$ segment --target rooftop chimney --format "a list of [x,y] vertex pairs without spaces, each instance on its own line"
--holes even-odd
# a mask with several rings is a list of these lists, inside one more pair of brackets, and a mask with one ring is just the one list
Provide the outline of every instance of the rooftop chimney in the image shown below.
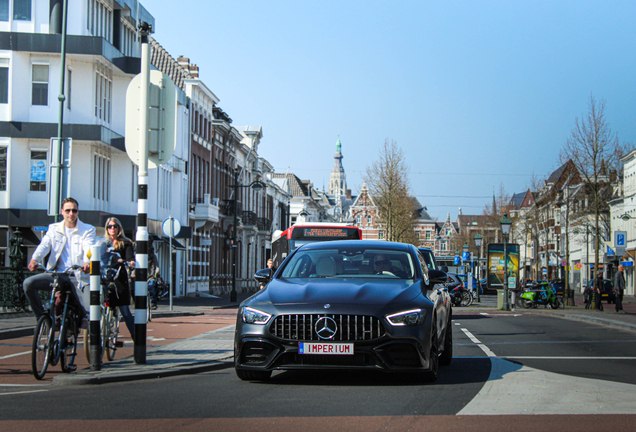
[[188,68],[189,70],[190,60],[188,57],[179,56],[177,60],[178,64],[187,70]]

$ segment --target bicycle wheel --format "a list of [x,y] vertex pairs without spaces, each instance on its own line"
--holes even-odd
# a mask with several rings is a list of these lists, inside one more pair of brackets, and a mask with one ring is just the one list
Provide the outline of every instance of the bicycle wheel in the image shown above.
[[37,380],[41,380],[45,374],[49,363],[50,349],[52,335],[51,318],[47,315],[43,315],[37,322],[32,344],[32,371],[34,376]]
[[90,348],[89,333],[88,329],[84,329],[82,330],[83,340],[83,348],[86,359],[86,360],[90,365]]
[[114,359],[117,347],[116,346],[118,337],[119,329],[119,308],[108,308],[106,315],[106,319],[105,324],[106,328],[104,341],[104,348],[108,361],[112,361]]
[[461,301],[460,306],[465,307],[470,306],[470,305],[472,302],[472,297],[468,291],[464,291],[461,295]]
[[75,317],[70,316],[66,318],[66,323],[64,331],[64,335],[60,335],[60,350],[61,348],[60,359],[61,367],[62,371],[67,373],[76,370],[76,366],[74,363],[77,351],[77,343],[78,339],[77,322]]

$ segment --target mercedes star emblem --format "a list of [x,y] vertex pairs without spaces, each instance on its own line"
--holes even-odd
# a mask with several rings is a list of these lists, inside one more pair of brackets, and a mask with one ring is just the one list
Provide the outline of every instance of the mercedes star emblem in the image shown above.
[[335,335],[337,331],[337,326],[336,322],[333,318],[327,317],[320,317],[316,322],[315,326],[315,330],[319,338],[324,339],[332,339]]

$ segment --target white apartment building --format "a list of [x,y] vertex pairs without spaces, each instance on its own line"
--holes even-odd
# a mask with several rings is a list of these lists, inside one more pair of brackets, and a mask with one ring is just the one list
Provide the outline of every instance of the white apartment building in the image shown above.
[[[98,235],[102,235],[105,221],[111,214],[121,220],[128,236],[134,236],[137,211],[137,168],[125,153],[125,100],[128,84],[140,70],[140,47],[136,31],[139,21],[146,21],[155,27],[154,17],[135,0],[68,0],[67,49],[64,84],[63,136],[72,138],[70,193],[80,204],[80,219],[98,228]],[[9,232],[20,227],[29,256],[38,243],[43,229],[54,220],[47,213],[50,184],[50,138],[57,136],[61,72],[60,37],[62,17],[61,3],[44,0],[0,0],[0,245],[6,245]],[[184,169],[189,156],[189,113],[185,94],[179,94],[177,151],[166,165],[149,171],[149,188],[148,229],[157,239],[164,240],[160,227],[162,221],[169,216],[176,217],[186,228],[188,224],[187,176]],[[173,257],[175,270],[173,276],[178,293],[184,288],[180,286],[185,259],[177,252]],[[168,277],[169,255],[166,242],[156,242],[164,277]],[[4,249],[0,263],[8,266],[8,255]]]

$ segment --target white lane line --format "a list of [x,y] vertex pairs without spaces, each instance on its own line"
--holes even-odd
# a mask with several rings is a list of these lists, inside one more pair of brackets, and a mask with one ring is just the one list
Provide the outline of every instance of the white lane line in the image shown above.
[[636,360],[636,357],[593,357],[583,357],[561,356],[502,356],[498,358],[507,359],[522,359],[520,360],[529,359],[536,359],[559,360]]
[[22,355],[29,354],[32,352],[30,351],[25,352],[17,353],[1,357],[0,356],[0,360],[6,359]]
[[50,391],[48,390],[30,390],[32,391],[13,392],[4,393],[0,393],[0,396],[13,395],[25,394],[30,393],[43,392]]
[[464,328],[460,329],[468,336],[470,340],[474,343],[489,357],[496,357],[496,356],[487,346],[483,344],[468,330]]

